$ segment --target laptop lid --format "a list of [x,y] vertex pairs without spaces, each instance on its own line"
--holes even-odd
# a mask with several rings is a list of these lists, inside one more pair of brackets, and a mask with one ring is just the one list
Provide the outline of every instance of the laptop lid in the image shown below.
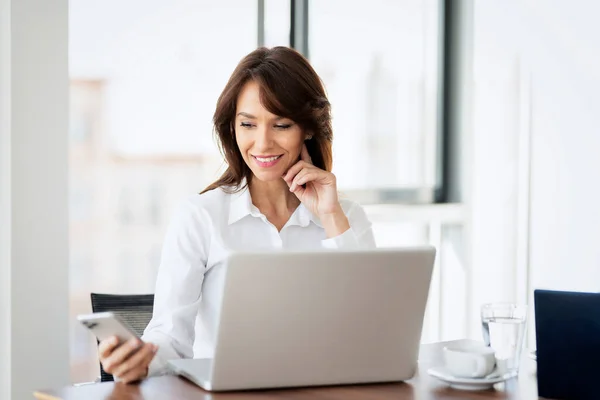
[[600,293],[584,293],[541,290],[534,290],[537,357],[538,394],[542,397],[561,399],[598,399],[598,385],[597,380],[600,375]]
[[233,254],[228,261],[211,381],[213,390],[223,390],[356,383],[407,380],[415,373],[424,314],[436,250],[431,247],[405,249],[344,252],[340,251],[304,253],[269,253]]

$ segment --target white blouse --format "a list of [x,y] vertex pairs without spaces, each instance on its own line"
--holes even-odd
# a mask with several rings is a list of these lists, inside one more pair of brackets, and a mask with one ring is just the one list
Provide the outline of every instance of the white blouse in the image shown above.
[[301,203],[280,232],[252,203],[248,188],[237,193],[229,194],[220,189],[189,197],[178,208],[169,226],[164,243],[156,284],[153,316],[142,337],[144,341],[156,343],[159,349],[149,368],[149,376],[166,373],[166,361],[179,358],[206,358],[212,356],[214,348],[213,338],[216,331],[216,317],[221,297],[219,291],[223,284],[224,262],[231,251],[282,250],[314,250],[324,248],[354,249],[375,247],[371,225],[362,207],[354,202],[342,199],[340,203],[349,221],[351,228],[339,236],[327,239],[324,229],[319,220]]

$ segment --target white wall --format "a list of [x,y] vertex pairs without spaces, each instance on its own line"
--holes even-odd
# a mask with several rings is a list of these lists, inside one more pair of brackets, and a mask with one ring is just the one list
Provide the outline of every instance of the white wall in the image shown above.
[[[600,10],[600,4],[592,0],[528,2],[508,0],[502,2],[476,1],[474,39],[473,111],[472,148],[468,154],[470,165],[468,199],[471,223],[471,336],[480,336],[478,310],[483,301],[528,301],[533,312],[533,289],[542,287],[565,290],[600,291],[600,190],[596,185],[600,169],[600,61],[596,38],[600,36],[600,27],[594,17]],[[534,315],[530,317],[529,345],[534,346]]]
[[[530,266],[530,297],[536,288],[600,292],[600,166],[600,59],[597,39],[600,35],[600,28],[595,17],[600,13],[600,3],[580,0],[568,3],[552,0],[542,9],[529,10],[532,18],[537,20],[543,35],[538,35],[531,40],[531,45],[537,49],[536,57],[532,61],[535,72],[533,83],[534,93],[532,115]],[[534,343],[534,324],[530,323],[529,343]]]
[[[0,389],[0,397],[17,399],[30,398],[34,389],[61,386],[68,383],[68,265],[67,206],[68,69],[67,34],[68,0],[2,0],[2,97],[2,149],[1,180],[2,234],[9,237],[9,246],[2,237],[2,280],[1,315],[3,328],[9,326],[10,332],[3,329],[1,335],[3,350],[10,348],[9,356],[2,354],[0,361],[3,383]],[[5,25],[9,8],[10,28]]]
[[[532,157],[531,282],[534,287],[544,287],[565,290],[600,291],[600,162],[600,59],[597,39],[600,35],[600,28],[595,17],[600,13],[600,3],[578,1],[565,3],[555,0],[534,14],[547,37],[533,42],[540,51],[536,59],[535,92],[532,125],[533,138]],[[571,21],[564,27],[564,20]]]
[[10,304],[11,292],[10,281],[11,277],[10,262],[10,170],[10,65],[10,0],[0,0],[0,399],[10,399],[11,379],[10,362],[11,358],[10,335]]

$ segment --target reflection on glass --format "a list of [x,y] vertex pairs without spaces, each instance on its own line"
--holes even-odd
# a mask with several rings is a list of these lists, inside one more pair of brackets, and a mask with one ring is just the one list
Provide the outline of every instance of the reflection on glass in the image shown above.
[[264,0],[264,32],[265,36],[264,41],[264,46],[268,47],[281,46],[289,46],[290,32],[290,1],[274,0]]
[[439,15],[438,1],[430,0],[391,1],[377,0],[365,2],[329,1],[311,1],[309,8],[309,37],[311,62],[324,81],[332,104],[334,132],[334,170],[341,188],[390,187],[432,187],[436,181],[437,96]]

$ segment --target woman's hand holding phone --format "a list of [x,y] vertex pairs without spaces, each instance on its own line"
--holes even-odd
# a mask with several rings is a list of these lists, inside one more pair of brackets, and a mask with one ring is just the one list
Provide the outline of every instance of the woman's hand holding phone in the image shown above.
[[121,344],[116,336],[113,336],[100,342],[99,347],[99,358],[104,370],[125,383],[136,382],[148,376],[148,367],[157,352],[158,348],[155,344],[144,342],[138,338],[132,338]]

